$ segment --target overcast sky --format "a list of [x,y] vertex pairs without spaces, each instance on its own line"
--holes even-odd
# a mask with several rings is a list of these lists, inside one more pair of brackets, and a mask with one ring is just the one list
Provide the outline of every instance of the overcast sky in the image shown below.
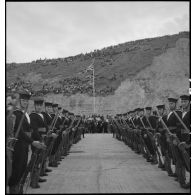
[[6,14],[6,30],[7,40],[6,45],[8,62],[29,62],[41,58],[51,58],[66,57],[88,52],[105,47],[133,40],[152,37],[169,34],[174,34],[183,31],[189,31],[189,2],[8,2],[6,5],[7,16]]

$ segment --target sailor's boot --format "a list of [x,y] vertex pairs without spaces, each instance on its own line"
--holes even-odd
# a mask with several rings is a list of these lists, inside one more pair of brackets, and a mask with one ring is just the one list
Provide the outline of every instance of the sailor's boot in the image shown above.
[[155,154],[153,155],[152,156],[152,160],[151,164],[158,164],[157,155]]
[[31,179],[30,186],[33,188],[40,188],[40,187],[38,183],[38,173],[37,168],[35,171],[34,169],[32,173],[31,174]]

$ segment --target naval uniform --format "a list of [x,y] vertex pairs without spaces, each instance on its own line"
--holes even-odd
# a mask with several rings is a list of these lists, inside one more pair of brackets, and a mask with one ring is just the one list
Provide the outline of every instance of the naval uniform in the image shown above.
[[[184,127],[181,125],[181,141],[185,141],[187,144],[191,144],[191,111],[186,111],[188,112],[183,112],[182,115],[182,120],[183,122],[190,131],[190,135],[189,133],[185,131]],[[186,149],[186,150],[189,156],[191,156],[191,147],[187,148]]]
[[[57,151],[59,145],[62,139],[62,133],[60,132],[59,134],[55,131],[60,130],[60,126],[62,123],[62,118],[58,116],[54,129],[54,132],[58,134],[58,137],[55,139],[53,147],[51,154],[52,155],[54,155]],[[55,114],[52,114],[52,118],[56,117],[55,116]]]
[[[8,184],[10,187],[19,184],[21,178],[27,166],[28,158],[29,145],[32,144],[33,140],[30,136],[31,131],[30,120],[29,115],[26,113],[19,133],[18,140],[17,140],[14,148],[13,157],[12,170],[12,174],[9,180]],[[14,132],[15,134],[17,130],[20,123],[21,119],[23,115],[23,111],[18,109],[13,112],[13,114],[16,116],[14,128]]]
[[[33,130],[31,138],[36,141],[44,142],[44,136],[46,136],[47,130],[48,129],[47,126],[46,122],[45,122],[43,114],[41,113],[32,112],[30,115],[31,122],[31,126]],[[31,146],[32,152],[32,153],[37,152],[37,157],[34,168],[32,172],[31,179],[31,187],[35,188],[39,185],[38,184],[40,173],[41,168],[43,161],[43,156],[45,152],[40,149],[38,151],[35,147]]]
[[[166,139],[166,130],[165,130],[160,118],[158,118],[156,122],[156,126],[155,129],[157,133],[160,133],[161,137],[160,135],[159,142],[161,143],[159,143],[161,147],[161,150],[162,156],[165,156],[165,153],[168,149],[168,145]],[[166,116],[167,117],[165,114],[163,117],[162,115],[162,119],[165,123],[166,120]]]

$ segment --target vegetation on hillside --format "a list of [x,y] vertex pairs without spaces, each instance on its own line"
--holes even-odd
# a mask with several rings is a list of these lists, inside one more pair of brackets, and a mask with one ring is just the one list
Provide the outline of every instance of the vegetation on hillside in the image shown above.
[[[95,82],[96,96],[105,96],[112,95],[125,79],[134,80],[136,76],[148,69],[152,64],[155,57],[162,55],[171,48],[175,48],[178,40],[182,38],[189,38],[189,32],[182,32],[174,35],[171,35],[128,42],[94,51],[89,53],[66,57],[67,58],[49,59],[41,59],[33,61],[29,63],[24,63],[18,64],[14,63],[6,64],[6,68],[7,90],[23,88],[27,88],[34,94],[42,95],[55,94],[63,94],[64,96],[68,96],[79,93],[91,96],[93,95],[92,86],[92,80],[90,75],[86,74],[86,69],[91,63],[93,58],[95,58]],[[150,82],[150,77],[153,77],[152,72],[148,77],[140,80],[139,84],[147,93],[147,90],[152,90],[148,83]],[[165,69],[167,68],[164,63],[160,69]],[[135,79],[139,81],[139,78]]]

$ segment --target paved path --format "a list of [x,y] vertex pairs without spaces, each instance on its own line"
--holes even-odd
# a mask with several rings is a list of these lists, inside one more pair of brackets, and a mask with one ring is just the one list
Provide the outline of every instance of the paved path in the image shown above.
[[47,182],[40,184],[42,188],[34,189],[29,188],[28,193],[176,193],[189,192],[189,190],[181,189],[177,181],[174,181],[174,178],[168,177],[166,172],[160,170],[156,165],[152,165],[145,160],[142,156],[136,154],[128,147],[124,143],[113,138],[111,134],[87,134],[80,142],[72,146],[70,153],[61,163],[57,168],[53,168],[53,170],[47,177]]

